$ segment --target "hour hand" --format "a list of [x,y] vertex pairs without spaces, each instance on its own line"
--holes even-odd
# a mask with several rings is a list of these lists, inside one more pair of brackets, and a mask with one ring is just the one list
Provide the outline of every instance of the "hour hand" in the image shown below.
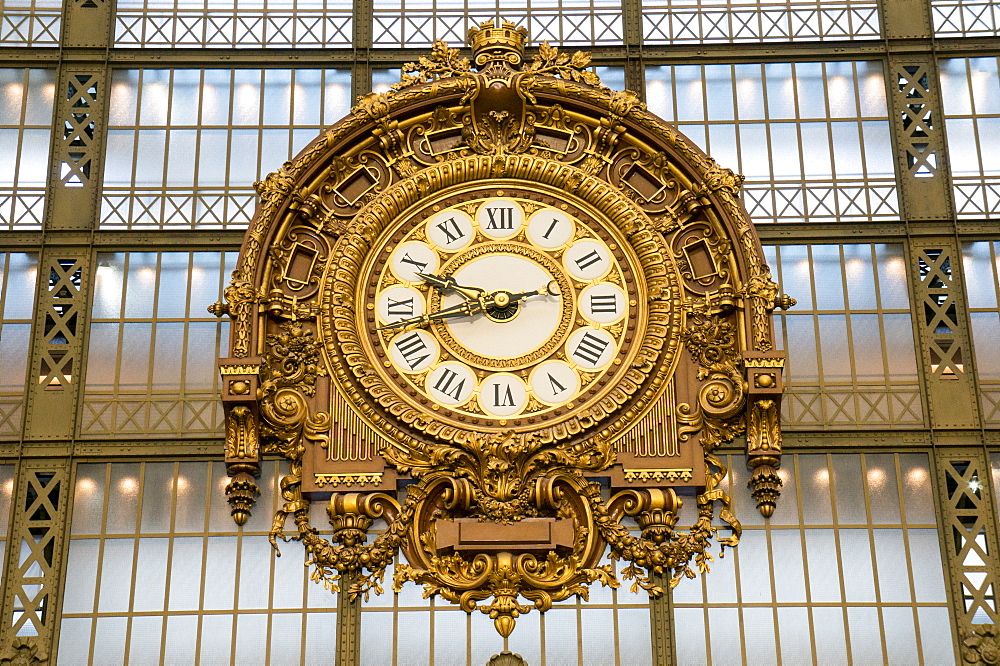
[[446,290],[450,290],[455,292],[462,296],[466,301],[474,301],[484,294],[486,290],[476,287],[472,287],[460,285],[452,276],[441,276],[433,274],[419,273],[417,274],[427,283],[442,291]]
[[478,301],[468,301],[431,313],[402,320],[379,327],[375,330],[385,330],[403,328],[407,328],[411,326],[425,326],[434,321],[464,316],[470,316],[478,312],[482,309]]

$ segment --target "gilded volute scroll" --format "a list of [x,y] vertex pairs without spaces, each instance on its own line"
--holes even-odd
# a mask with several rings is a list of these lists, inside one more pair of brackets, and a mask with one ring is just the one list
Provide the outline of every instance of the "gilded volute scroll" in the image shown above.
[[[470,31],[472,60],[441,43],[410,66],[388,93],[364,95],[350,114],[256,186],[261,199],[224,300],[209,309],[233,319],[230,356],[220,360],[226,418],[226,461],[232,480],[226,490],[236,523],[244,524],[254,507],[262,458],[278,454],[289,461],[270,541],[300,541],[308,551],[314,579],[355,599],[383,592],[385,569],[401,551],[406,563],[395,567],[393,588],[412,582],[468,611],[486,614],[506,637],[520,616],[575,596],[586,599],[590,585],[620,585],[604,554],[623,561],[622,576],[655,596],[663,593],[649,573],[670,573],[671,583],[709,571],[711,546],[736,547],[741,529],[722,484],[727,472],[716,450],[737,438],[745,438],[750,491],[763,515],[770,516],[780,496],[782,352],[774,350],[771,313],[793,303],[778,292],[738,193],[743,179],[720,166],[647,109],[633,93],[608,90],[592,71],[588,53],[565,53],[545,43],[528,60],[525,29],[489,21]],[[332,536],[322,536],[309,519],[312,502],[325,502]],[[694,525],[677,524],[684,501],[697,507]]]

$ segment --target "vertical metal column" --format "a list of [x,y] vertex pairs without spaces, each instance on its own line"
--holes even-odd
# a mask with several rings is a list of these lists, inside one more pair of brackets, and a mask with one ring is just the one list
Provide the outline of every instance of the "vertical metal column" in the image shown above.
[[646,101],[645,70],[642,45],[643,41],[642,22],[642,0],[622,0],[623,27],[625,54],[625,84],[627,89],[636,93],[642,101]]
[[351,86],[352,94],[351,98],[352,104],[359,97],[369,93],[372,88],[372,78],[371,55],[373,36],[373,0],[353,0],[353,52]]
[[650,623],[652,647],[652,663],[658,666],[667,666],[677,663],[672,599],[671,577],[669,573],[658,574],[652,573],[650,577],[651,583],[664,589],[664,594],[658,598],[650,600]]
[[956,640],[956,661],[983,659],[983,655],[967,652],[966,639],[976,645],[975,632],[995,636],[997,620],[996,592],[1000,567],[997,521],[972,354],[971,326],[964,286],[962,248],[957,234],[956,215],[948,156],[930,0],[882,0],[883,29],[887,48],[887,84],[901,195],[901,210],[907,229],[910,263],[911,299],[921,362],[920,370],[932,442],[939,511],[938,526]]
[[13,504],[10,539],[6,553],[2,600],[3,620],[0,630],[0,660],[6,663],[33,663],[49,659],[55,653],[58,624],[58,609],[62,592],[65,539],[70,489],[70,462],[68,458],[56,459],[25,459],[19,464]]
[[940,513],[940,530],[942,551],[947,572],[947,588],[952,600],[952,610],[956,634],[956,663],[990,663],[994,659],[987,653],[997,636],[998,611],[997,594],[1000,583],[1000,559],[997,555],[998,530],[989,459],[982,446],[967,447],[940,447],[935,450],[934,458]]
[[[351,78],[352,102],[371,91],[372,87],[372,78],[371,55],[373,36],[373,0],[353,0],[353,56]],[[354,580],[354,576],[343,576],[339,582],[340,589],[337,602],[336,666],[355,666],[360,663],[361,651],[361,598],[351,601],[347,592]]]
[[62,595],[72,481],[72,452],[80,400],[89,313],[93,233],[99,216],[108,74],[107,53],[111,38],[113,7],[112,0],[64,0],[62,30],[45,205],[29,369],[25,393],[26,402],[9,545],[5,555],[0,614],[0,659],[42,660],[55,657]]

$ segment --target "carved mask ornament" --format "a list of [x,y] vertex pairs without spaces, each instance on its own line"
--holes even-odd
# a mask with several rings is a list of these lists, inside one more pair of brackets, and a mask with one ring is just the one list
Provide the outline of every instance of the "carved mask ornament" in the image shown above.
[[[484,612],[507,637],[519,615],[577,595],[586,599],[590,584],[620,585],[612,568],[599,564],[606,551],[627,563],[621,574],[654,595],[664,593],[648,575],[669,573],[672,583],[708,570],[710,544],[735,547],[741,530],[720,484],[727,471],[712,451],[739,436],[745,436],[751,491],[765,517],[772,513],[780,489],[782,353],[772,349],[771,310],[782,303],[738,193],[742,178],[721,167],[653,114],[631,93],[605,89],[590,68],[589,54],[564,54],[546,43],[525,63],[525,29],[488,22],[470,32],[473,62],[439,42],[387,94],[370,94],[294,159],[256,185],[261,199],[224,300],[209,309],[233,319],[230,357],[220,360],[226,417],[226,462],[233,480],[226,490],[237,523],[244,524],[254,504],[262,455],[279,454],[290,462],[270,540],[300,540],[309,553],[315,579],[354,598],[380,592],[386,567],[401,550],[407,563],[395,567],[394,588],[411,581],[467,610]],[[309,518],[311,502],[325,502],[333,538],[323,538]],[[677,525],[681,503],[697,505],[697,523]]]

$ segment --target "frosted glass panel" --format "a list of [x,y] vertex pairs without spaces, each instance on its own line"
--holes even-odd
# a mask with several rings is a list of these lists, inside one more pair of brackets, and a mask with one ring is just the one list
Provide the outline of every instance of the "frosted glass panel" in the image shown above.
[[868,0],[802,0],[784,3],[763,1],[749,2],[740,1],[727,3],[716,0],[643,0],[643,31],[646,44],[661,44],[729,42],[813,41],[833,39],[877,39],[880,34],[877,4]]
[[350,73],[344,70],[290,69],[148,70],[114,70],[111,85],[112,102],[100,226],[107,228],[154,229],[245,228],[257,202],[252,185],[293,157],[321,133],[322,129],[340,119],[350,110]]
[[117,4],[114,39],[117,46],[129,48],[155,47],[193,48],[201,47],[224,48],[248,48],[341,47],[350,46],[353,28],[352,5],[348,0],[282,0],[265,2],[258,0],[216,0],[193,4],[184,0],[124,0]]
[[[81,431],[85,437],[118,438],[221,432],[222,410],[218,400],[217,358],[224,355],[228,340],[228,320],[220,320],[206,310],[208,305],[220,299],[238,255],[234,252],[121,252],[98,254],[92,314],[88,370],[84,391],[84,413]],[[165,531],[163,516],[150,515],[148,526],[154,531]],[[163,509],[161,504],[146,503],[146,513]]]
[[[707,576],[681,581],[674,591],[675,633],[682,663],[706,663],[709,653],[712,663],[846,663],[849,657],[857,663],[951,663],[952,641],[944,579],[935,516],[916,507],[933,503],[926,454],[840,454],[825,455],[785,454],[780,472],[784,484],[777,508],[785,517],[763,525],[750,501],[736,508],[745,529],[729,566],[717,558]],[[740,455],[723,460],[731,471],[724,489],[738,501],[747,494]],[[718,592],[713,579],[721,574],[722,579],[739,578],[741,585],[723,582],[717,588],[733,585],[732,597]],[[708,604],[684,588],[698,586],[707,591]],[[875,494],[865,495],[865,485]]]
[[787,63],[740,65],[680,65],[648,67],[646,71],[647,103],[650,110],[671,123],[725,167],[747,176],[741,193],[748,212],[756,222],[844,221],[899,220],[890,130],[881,63],[871,61],[829,63]]
[[[1000,158],[994,148],[1000,138],[1000,74],[997,57],[943,59],[939,61],[939,73],[956,208],[959,218],[978,219],[994,219],[1000,215]],[[947,24],[955,27],[962,25],[961,32],[995,33],[1000,19],[999,5],[993,2],[935,3],[935,11],[939,13],[942,6],[949,6]],[[974,15],[980,15],[975,28],[963,24]]]
[[967,242],[963,246],[963,264],[970,314],[975,366],[978,374],[982,414],[985,423],[993,427],[1000,425],[1000,356],[996,352],[996,341],[1000,339],[1000,242],[992,241]]
[[[27,378],[30,338],[37,277],[37,253],[0,252],[0,357],[4,371],[0,375],[0,441],[18,439],[21,433],[25,382]],[[0,209],[3,205],[2,185],[0,185]],[[4,217],[0,211],[0,221]]]
[[796,307],[775,316],[777,347],[787,350],[785,370],[786,394],[782,403],[782,426],[790,429],[841,428],[876,429],[887,427],[922,427],[924,422],[918,382],[914,342],[902,246],[897,244],[816,244],[769,246],[769,264],[781,289],[797,300]]
[[[0,69],[0,153],[7,157],[0,162],[0,230],[33,230],[41,227],[44,210],[44,191],[47,171],[56,78],[56,69],[9,69]],[[17,41],[18,32],[30,43],[32,39],[25,28],[36,25],[37,15],[28,9],[23,15],[16,10],[0,6],[0,47]],[[17,21],[19,30],[11,30],[10,21]],[[54,12],[58,18],[59,6],[42,11]],[[57,19],[53,38],[59,37]]]
[[429,47],[434,40],[442,40],[453,46],[465,46],[468,29],[488,20],[508,20],[528,29],[531,41],[536,45],[546,40],[553,44],[572,45],[620,44],[624,35],[621,0],[584,0],[573,4],[555,0],[481,0],[464,4],[446,0],[374,0],[373,44],[377,47]]
[[[228,480],[223,463],[195,462],[115,463],[85,463],[77,466],[74,514],[69,542],[60,644],[60,663],[86,663],[90,641],[101,641],[92,654],[93,663],[122,663],[126,650],[132,663],[228,663],[235,649],[237,663],[259,663],[270,638],[272,663],[325,663],[333,650],[336,622],[334,612],[315,612],[320,604],[304,604],[303,589],[317,588],[327,606],[336,607],[336,595],[309,581],[300,544],[282,546],[283,557],[277,558],[267,541],[272,509],[281,498],[275,496],[279,463],[266,462],[262,471],[256,523],[239,530],[226,511],[225,521],[214,521],[208,508],[222,493]],[[313,634],[303,644],[302,631],[308,621]],[[137,521],[138,504],[141,500],[141,521]]]

